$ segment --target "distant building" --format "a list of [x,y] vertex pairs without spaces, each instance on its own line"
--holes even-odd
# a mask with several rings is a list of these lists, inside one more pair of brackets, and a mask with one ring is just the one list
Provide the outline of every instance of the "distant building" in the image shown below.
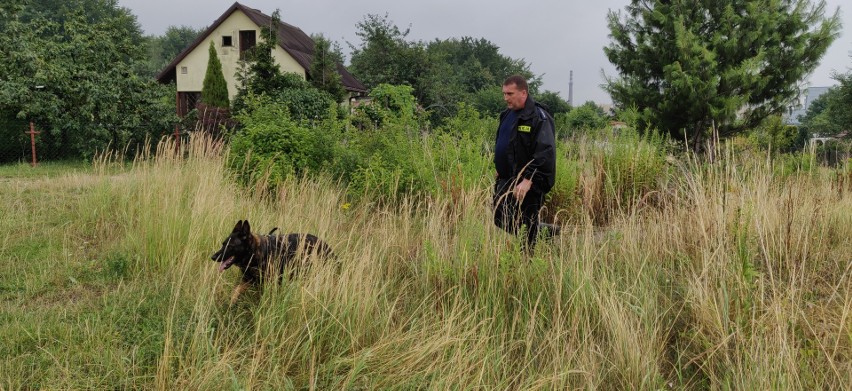
[[[177,87],[177,112],[181,117],[191,110],[200,99],[201,91],[209,57],[208,42],[213,41],[221,62],[229,93],[229,98],[233,99],[239,83],[235,76],[240,59],[244,58],[244,53],[256,45],[262,38],[260,34],[262,26],[271,25],[272,18],[257,10],[235,2],[204,32],[159,73],[156,79],[162,83],[175,82]],[[278,27],[277,47],[273,52],[275,62],[283,72],[292,72],[310,80],[310,71],[314,50],[314,41],[299,28],[281,21]],[[366,87],[345,69],[342,64],[338,64],[337,69],[341,76],[343,85],[352,97],[364,95],[367,91]]]
[[800,116],[804,116],[812,103],[820,96],[829,90],[832,87],[809,87],[803,91],[804,98],[804,102],[794,102],[794,104],[790,106],[787,112],[784,116],[784,124],[799,126],[800,124]]

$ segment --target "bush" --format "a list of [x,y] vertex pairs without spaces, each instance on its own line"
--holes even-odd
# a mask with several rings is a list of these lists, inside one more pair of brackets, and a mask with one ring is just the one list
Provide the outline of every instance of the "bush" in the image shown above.
[[811,175],[816,174],[816,167],[818,166],[816,154],[811,152],[795,152],[797,153],[781,154],[775,161],[774,169],[776,177],[782,179],[802,173]]
[[290,175],[301,175],[307,172],[319,171],[328,165],[334,158],[334,143],[340,133],[332,120],[318,126],[310,127],[301,124],[291,118],[287,106],[264,97],[246,100],[248,109],[237,117],[244,127],[231,138],[230,167],[237,170],[239,178],[245,183],[256,183],[264,178],[272,187]]
[[350,148],[354,149],[356,165],[349,167],[340,167],[341,171],[349,175],[349,193],[356,197],[365,196],[383,199],[396,199],[401,195],[431,192],[434,182],[426,173],[427,168],[422,140],[416,133],[410,133],[406,127],[396,123],[387,123],[380,129],[360,131],[352,134]]
[[805,132],[801,132],[796,126],[788,125],[784,124],[781,116],[776,115],[768,117],[755,129],[749,134],[750,141],[759,148],[763,150],[770,150],[773,152],[791,152],[802,149],[807,141],[808,136]]
[[251,101],[259,96],[265,96],[270,101],[285,106],[291,118],[297,121],[322,121],[337,117],[338,105],[334,98],[327,92],[319,90],[306,81],[299,74],[289,73],[275,74],[268,80],[249,79],[242,81],[248,84],[246,88],[241,88],[234,99],[233,112],[240,113],[252,110],[257,105],[252,105]]
[[482,183],[483,179],[492,178],[494,172],[493,161],[494,133],[497,127],[496,118],[483,118],[478,111],[469,105],[463,103],[458,105],[456,116],[445,119],[445,124],[437,129],[436,133],[427,138],[427,156],[433,167],[434,175],[442,191],[455,193],[462,189],[470,190]]
[[358,106],[352,119],[353,123],[361,129],[378,128],[390,121],[414,127],[419,126],[420,119],[417,115],[417,106],[412,87],[403,85],[380,84],[369,93],[370,101]]
[[[465,104],[460,105],[456,115],[447,119],[433,134],[421,132],[421,125],[410,117],[413,111],[399,113],[374,102],[363,112],[381,113],[383,123],[382,127],[353,131],[344,149],[338,153],[337,173],[349,179],[350,193],[359,196],[367,194],[384,198],[395,198],[402,195],[457,194],[463,189],[469,190],[481,185],[483,178],[491,178],[493,171],[490,151],[495,120],[488,118],[482,118],[476,110]],[[405,105],[390,105],[401,110]]]
[[562,120],[566,130],[572,132],[599,129],[606,127],[607,123],[607,119],[606,115],[601,108],[597,106],[594,102],[589,101],[581,105],[568,112]]

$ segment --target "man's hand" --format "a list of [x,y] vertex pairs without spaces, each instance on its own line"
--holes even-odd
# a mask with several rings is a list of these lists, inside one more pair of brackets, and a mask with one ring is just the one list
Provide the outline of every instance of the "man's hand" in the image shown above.
[[528,191],[530,190],[532,183],[530,180],[525,178],[514,188],[514,194],[515,198],[519,201],[523,201],[524,198]]

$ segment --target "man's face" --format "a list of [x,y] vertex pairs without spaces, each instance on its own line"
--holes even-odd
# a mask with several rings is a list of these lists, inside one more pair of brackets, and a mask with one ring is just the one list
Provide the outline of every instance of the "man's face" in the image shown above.
[[512,110],[519,110],[524,108],[525,102],[527,98],[527,92],[518,88],[516,84],[512,83],[512,84],[502,86],[503,98],[506,103],[508,108]]

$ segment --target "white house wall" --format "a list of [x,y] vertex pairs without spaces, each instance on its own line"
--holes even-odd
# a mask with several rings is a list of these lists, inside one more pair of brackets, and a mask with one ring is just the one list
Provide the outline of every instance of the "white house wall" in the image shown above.
[[[238,68],[239,54],[239,31],[255,30],[258,43],[262,41],[260,28],[241,11],[236,10],[181,61],[176,65],[176,85],[179,92],[201,92],[209,58],[209,42],[213,40],[227,83],[229,98],[233,99],[237,90],[237,80],[235,75]],[[298,62],[278,45],[273,52],[273,58],[283,72],[293,72],[305,77],[305,70],[297,63]],[[232,36],[232,47],[222,47],[223,36]]]

